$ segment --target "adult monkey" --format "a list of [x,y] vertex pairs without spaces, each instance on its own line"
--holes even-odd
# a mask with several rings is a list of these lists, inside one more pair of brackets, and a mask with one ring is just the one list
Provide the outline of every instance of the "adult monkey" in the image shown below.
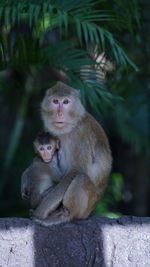
[[[59,81],[55,86],[47,90],[41,105],[41,112],[44,123],[45,129],[58,137],[60,141],[59,160],[60,168],[62,172],[63,178],[53,191],[48,193],[43,199],[39,205],[34,211],[33,215],[37,221],[44,225],[51,225],[72,220],[74,218],[85,218],[89,216],[102,196],[106,186],[108,177],[111,169],[112,158],[107,138],[102,128],[89,113],[85,111],[80,99],[79,92],[71,87]],[[73,176],[73,179],[66,190],[59,198],[57,202],[56,197],[53,202],[53,196],[61,189],[61,185],[69,176]]]

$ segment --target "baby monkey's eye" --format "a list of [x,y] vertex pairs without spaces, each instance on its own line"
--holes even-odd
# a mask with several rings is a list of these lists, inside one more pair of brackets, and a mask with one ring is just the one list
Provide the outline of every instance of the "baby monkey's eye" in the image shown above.
[[69,104],[69,100],[68,99],[64,99],[63,104]]
[[52,146],[47,146],[47,150],[51,150],[52,148]]
[[58,99],[53,99],[53,103],[56,104],[60,103],[59,102]]
[[40,152],[41,151],[44,151],[44,147],[39,147]]

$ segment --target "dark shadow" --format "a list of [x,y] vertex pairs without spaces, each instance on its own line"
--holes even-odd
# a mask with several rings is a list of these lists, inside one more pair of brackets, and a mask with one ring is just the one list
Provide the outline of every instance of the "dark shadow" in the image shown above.
[[87,220],[77,220],[71,223],[67,223],[59,225],[47,227],[41,226],[35,227],[34,238],[36,252],[35,259],[35,267],[58,267],[62,266],[67,267],[82,267],[86,266],[90,267],[105,267],[105,263],[103,253],[104,250],[102,232],[96,221],[95,223],[93,218]]
[[[69,267],[105,267],[116,266],[118,265],[113,265],[112,258],[121,264],[117,266],[138,266],[143,267],[150,266],[150,257],[149,260],[149,266],[147,260],[144,265],[140,263],[143,259],[140,254],[139,259],[137,253],[139,247],[145,247],[145,245],[142,241],[142,238],[145,238],[149,231],[150,233],[150,218],[145,218],[126,216],[119,219],[112,219],[101,217],[95,217],[93,216],[86,220],[78,220],[69,223],[48,227],[39,226],[35,227],[34,237],[35,247],[35,267],[62,267],[60,266]],[[141,237],[140,229],[145,226],[146,223],[148,228],[145,232],[145,236]],[[132,265],[132,260],[136,262],[142,265]],[[134,244],[129,246],[130,242]],[[150,243],[150,235],[149,237],[149,245]]]

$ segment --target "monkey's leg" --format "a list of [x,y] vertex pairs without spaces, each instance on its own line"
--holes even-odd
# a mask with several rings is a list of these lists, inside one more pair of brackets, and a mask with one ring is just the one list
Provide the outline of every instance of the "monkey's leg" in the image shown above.
[[63,207],[62,207],[60,212],[55,211],[46,218],[40,220],[36,219],[37,222],[43,225],[47,226],[71,221],[72,219],[77,218],[75,219],[87,218],[93,210],[98,200],[98,195],[97,195],[95,186],[86,175],[80,174],[75,177],[75,178],[69,186],[64,196],[63,201]]
[[61,203],[63,199],[63,197],[68,187],[72,181],[75,175],[75,172],[73,171],[66,177],[62,178],[62,180],[49,192],[48,192],[46,196],[44,196],[41,202],[38,207],[34,210],[33,214],[33,218],[34,217],[41,219],[45,219],[49,214],[50,213],[56,209]]
[[70,217],[73,218],[87,218],[93,210],[95,207],[99,199],[97,192],[97,190],[95,186],[87,175],[83,174],[80,174],[74,179],[68,188],[64,196],[63,201],[63,205],[70,213]]

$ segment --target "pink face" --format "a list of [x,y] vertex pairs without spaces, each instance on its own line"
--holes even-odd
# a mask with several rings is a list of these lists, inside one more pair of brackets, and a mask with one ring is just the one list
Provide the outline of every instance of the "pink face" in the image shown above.
[[72,103],[71,99],[67,97],[59,97],[55,96],[57,97],[53,97],[50,102],[50,108],[53,112],[55,114],[54,119],[54,123],[56,127],[61,128],[63,127],[65,123],[67,118],[66,114],[68,114],[68,113],[71,109]]
[[55,151],[55,145],[53,144],[40,144],[38,147],[38,152],[40,156],[43,160],[43,161],[47,163],[51,161],[54,153]]

